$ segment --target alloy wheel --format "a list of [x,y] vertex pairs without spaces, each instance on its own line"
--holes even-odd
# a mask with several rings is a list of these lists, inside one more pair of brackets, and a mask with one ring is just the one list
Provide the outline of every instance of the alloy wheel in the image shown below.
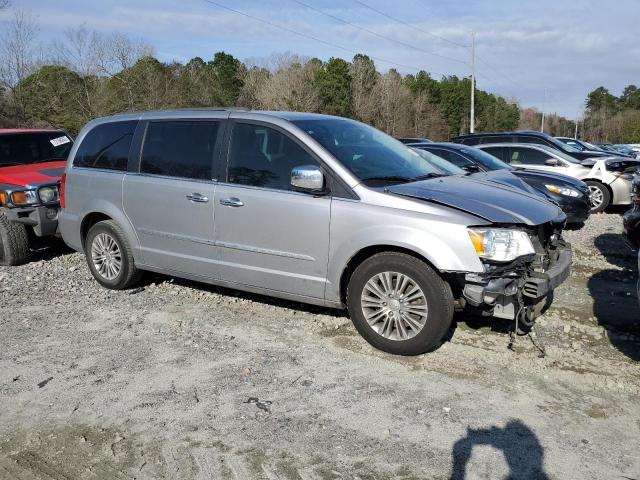
[[589,185],[590,199],[592,209],[599,208],[602,204],[604,200],[604,195],[601,189],[597,186]]
[[100,233],[94,237],[91,248],[91,258],[96,271],[106,280],[112,280],[119,276],[122,266],[122,255],[119,246],[113,237],[105,233]]
[[410,276],[397,272],[386,271],[375,275],[366,282],[361,295],[361,307],[365,318],[371,329],[386,339],[400,341],[407,340],[417,335],[425,326],[428,314],[428,307],[426,297],[421,287]]

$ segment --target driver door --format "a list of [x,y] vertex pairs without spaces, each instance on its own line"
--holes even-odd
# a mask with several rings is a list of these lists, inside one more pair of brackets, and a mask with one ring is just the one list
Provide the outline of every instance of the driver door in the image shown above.
[[218,184],[215,195],[215,229],[214,234],[221,279],[228,282],[316,298],[324,298],[329,244],[330,196],[318,196],[293,190],[290,183],[291,171],[296,166],[319,165],[316,159],[299,143],[285,131],[259,123],[236,121],[232,125],[228,153],[226,182]]

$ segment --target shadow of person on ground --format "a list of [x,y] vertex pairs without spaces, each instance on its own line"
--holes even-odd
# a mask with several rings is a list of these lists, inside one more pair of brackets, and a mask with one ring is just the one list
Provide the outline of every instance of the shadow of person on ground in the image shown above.
[[640,360],[640,307],[638,302],[636,286],[637,280],[637,254],[621,235],[607,233],[599,236],[595,239],[594,244],[609,263],[619,268],[598,271],[589,278],[588,283],[589,292],[593,300],[593,314],[599,324],[607,330],[607,335],[612,345],[628,357],[636,361]]
[[502,451],[510,470],[508,479],[544,480],[549,478],[544,471],[543,463],[544,457],[544,450],[534,432],[519,420],[511,420],[502,428],[493,426],[488,429],[468,429],[466,436],[455,443],[452,452],[452,469],[451,480],[462,480],[466,478],[466,469],[472,454],[475,445],[488,445]]

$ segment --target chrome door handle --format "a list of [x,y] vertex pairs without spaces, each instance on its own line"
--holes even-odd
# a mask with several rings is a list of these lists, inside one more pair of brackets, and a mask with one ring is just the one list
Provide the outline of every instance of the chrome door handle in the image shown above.
[[220,199],[220,204],[224,206],[238,207],[242,207],[244,204],[242,201],[235,197],[231,197],[231,198]]
[[193,202],[205,203],[209,201],[209,198],[198,193],[195,193],[186,195],[187,199]]

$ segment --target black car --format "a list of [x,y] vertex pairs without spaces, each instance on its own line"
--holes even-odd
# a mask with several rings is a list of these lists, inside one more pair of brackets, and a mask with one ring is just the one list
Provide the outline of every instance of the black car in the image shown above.
[[598,157],[610,157],[615,155],[606,152],[590,151],[581,151],[576,149],[545,133],[532,131],[517,131],[515,132],[491,133],[479,133],[462,135],[452,139],[453,142],[471,146],[487,143],[533,143],[545,145],[561,151],[581,161]]
[[633,207],[623,215],[623,220],[624,230],[626,235],[629,240],[636,248],[640,248],[640,177],[638,177],[633,181],[632,188],[632,199]]
[[432,143],[432,140],[422,137],[400,137],[396,139],[405,144],[427,143]]
[[537,193],[557,204],[561,207],[567,216],[567,224],[580,224],[585,222],[590,213],[589,189],[585,183],[569,176],[514,167],[491,155],[481,150],[463,145],[450,143],[426,143],[424,144],[413,144],[412,147],[427,151],[436,155],[471,173],[484,172],[488,175],[488,179],[500,183],[509,183],[513,186],[518,186],[518,182],[524,182]]

